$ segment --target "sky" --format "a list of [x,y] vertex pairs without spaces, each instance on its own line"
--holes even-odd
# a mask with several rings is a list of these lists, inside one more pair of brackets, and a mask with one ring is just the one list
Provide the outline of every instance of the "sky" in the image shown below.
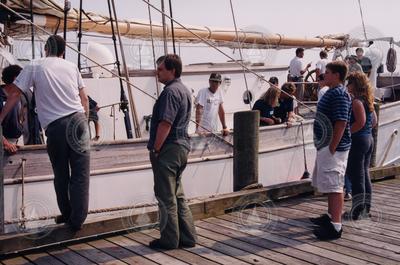
[[[321,0],[306,0],[302,1],[290,0],[233,0],[234,11],[238,26],[242,28],[255,25],[264,27],[271,32],[276,32],[298,36],[312,36],[330,33],[346,33],[361,29],[361,21],[358,0],[337,0],[333,1]],[[229,0],[172,0],[173,14],[175,19],[185,24],[229,27],[233,27],[233,23]],[[377,28],[379,33],[400,37],[399,18],[398,13],[400,9],[400,0],[360,0],[366,26]],[[133,18],[148,19],[146,0],[115,0],[119,18]],[[107,1],[101,6],[101,0],[83,0],[83,9],[97,11],[104,14],[108,14]],[[152,11],[153,20],[161,21],[158,11]],[[72,7],[79,8],[79,0],[71,0]],[[160,7],[160,0],[149,0],[156,6]],[[167,6],[169,1],[165,1]]]
[[[291,0],[232,0],[238,29],[255,29],[264,31],[268,33],[277,33],[292,37],[312,37],[320,35],[343,33],[350,33],[353,37],[363,38],[363,29],[358,0],[337,0],[333,1],[321,0],[305,0],[301,1]],[[233,28],[233,21],[229,0],[172,0],[172,7],[174,18],[181,23],[191,25]],[[398,13],[400,9],[400,0],[360,0],[368,38],[384,37],[394,37],[396,41],[400,41],[400,17]],[[148,20],[147,0],[115,0],[118,18],[122,19],[131,18],[135,19]],[[223,61],[227,59],[217,52],[206,52],[200,49],[204,52],[185,52],[189,62],[204,60],[209,61],[210,59]],[[107,1],[95,0],[83,0],[83,9],[108,15]],[[264,56],[271,61],[278,64],[283,63],[293,55],[283,51],[277,55],[267,51]],[[152,20],[160,23],[161,19],[159,11],[152,10]],[[79,8],[79,0],[71,0],[72,7]],[[156,6],[160,8],[160,0],[148,0]],[[306,60],[314,60],[314,54],[308,58],[306,53]],[[387,44],[381,48],[386,55]],[[249,51],[245,51],[247,57],[254,55]],[[170,10],[166,1],[166,10]],[[234,57],[239,55],[231,51]],[[131,52],[135,55],[138,52]]]

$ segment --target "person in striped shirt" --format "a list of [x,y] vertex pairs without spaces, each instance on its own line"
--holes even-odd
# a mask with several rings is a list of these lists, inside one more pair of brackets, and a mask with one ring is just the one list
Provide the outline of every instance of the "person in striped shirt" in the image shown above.
[[328,213],[316,218],[310,218],[310,221],[319,226],[314,229],[315,236],[321,240],[330,240],[340,238],[342,233],[342,229],[341,218],[343,206],[343,192],[344,178],[351,142],[350,124],[351,102],[350,96],[343,85],[348,71],[347,66],[343,61],[335,61],[327,64],[324,79],[325,83],[329,88],[324,95],[319,101],[317,107],[317,112],[314,124],[314,142],[317,149],[317,153],[312,182],[319,192],[327,194],[328,198]]

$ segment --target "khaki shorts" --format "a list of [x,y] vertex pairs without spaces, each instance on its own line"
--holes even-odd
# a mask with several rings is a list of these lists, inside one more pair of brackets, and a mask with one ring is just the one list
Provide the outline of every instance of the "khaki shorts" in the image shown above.
[[316,160],[313,173],[312,181],[312,185],[321,193],[343,193],[344,179],[347,163],[349,151],[337,151],[333,156],[329,150],[329,145],[317,151]]

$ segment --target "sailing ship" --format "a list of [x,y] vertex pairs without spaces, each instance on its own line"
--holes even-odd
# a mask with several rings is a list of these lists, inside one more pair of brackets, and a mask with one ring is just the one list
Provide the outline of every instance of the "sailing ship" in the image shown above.
[[[129,207],[154,203],[152,172],[146,147],[149,115],[160,88],[154,75],[154,70],[131,70],[125,64],[121,71],[110,69],[106,64],[118,60],[118,56],[107,59],[109,52],[99,45],[93,44],[92,56],[82,54],[91,66],[92,72],[83,72],[89,94],[94,95],[100,106],[104,107],[100,114],[103,141],[92,145],[91,166],[90,209],[92,213],[125,209]],[[111,10],[109,17],[74,9],[66,13],[63,7],[50,0],[19,1],[9,0],[2,2],[0,11],[4,28],[1,52],[6,62],[13,63],[12,57],[7,51],[14,38],[36,37],[45,34],[45,30],[53,33],[60,29],[93,32],[107,35],[111,34],[150,41],[155,37],[185,43],[205,43],[213,48],[226,47],[235,49],[254,48],[265,49],[303,47],[315,47],[344,50],[351,46],[361,46],[366,41],[352,39],[347,35],[310,38],[290,38],[277,34],[266,35],[261,32],[249,32],[233,29],[224,29],[183,25],[176,21],[172,28],[162,24],[128,20],[118,20]],[[22,223],[31,227],[44,224],[36,221],[58,213],[53,186],[52,170],[44,145],[22,146],[17,154],[11,157],[4,168],[4,208],[7,232],[13,231]],[[316,152],[313,143],[313,119],[306,119],[291,126],[281,125],[260,128],[259,139],[259,184],[266,186],[299,180],[306,169],[312,170]],[[249,110],[250,103],[259,97],[269,86],[266,77],[277,76],[284,81],[288,66],[276,66],[240,61],[226,63],[205,63],[185,66],[182,78],[195,95],[211,72],[220,72],[224,76],[221,88],[224,93],[224,105],[227,115],[228,127],[233,128],[233,114],[238,111]],[[192,148],[187,168],[184,173],[184,186],[188,198],[206,197],[233,192],[233,165],[232,134],[224,139],[218,132],[207,136],[191,135]],[[397,136],[400,120],[395,114],[400,111],[400,101],[379,105],[379,127],[376,137],[376,149],[374,153],[374,165],[381,166],[389,165],[397,161],[400,155],[400,141]],[[128,103],[129,110],[118,111],[123,103]],[[389,94],[394,85],[385,83]],[[99,63],[91,57],[97,57],[104,60]],[[378,82],[388,82],[388,78],[380,78]],[[129,139],[134,133],[137,139]],[[128,125],[135,125],[132,131]],[[194,124],[190,130],[194,133]],[[118,88],[123,80],[124,85]],[[130,97],[123,96],[127,92]]]

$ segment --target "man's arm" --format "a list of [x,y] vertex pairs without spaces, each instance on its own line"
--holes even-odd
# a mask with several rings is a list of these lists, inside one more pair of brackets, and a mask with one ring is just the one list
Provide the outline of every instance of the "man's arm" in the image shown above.
[[317,82],[319,79],[320,73],[321,75],[321,70],[318,68],[315,69],[316,77]]
[[0,114],[0,122],[1,124],[7,114],[11,111],[14,106],[19,102],[21,93],[20,89],[14,84],[10,84],[8,90],[7,88],[8,97],[7,95],[7,100]]
[[3,135],[3,145],[4,151],[5,149],[8,153],[12,154],[15,154],[16,153],[18,149],[17,145],[10,143]]
[[81,103],[84,108],[86,116],[88,117],[89,113],[89,102],[87,94],[85,90],[85,88],[80,88],[79,91],[79,96],[81,100]]
[[158,124],[155,141],[154,144],[154,149],[156,153],[160,152],[161,149],[171,129],[171,124],[168,122],[163,120]]
[[304,69],[299,72],[302,74],[302,75],[307,72],[308,68],[311,67],[311,63],[308,63]]
[[219,108],[218,113],[221,124],[223,129],[222,133],[224,136],[228,135],[228,131],[229,132],[226,125],[225,118],[225,113],[224,108],[222,102],[219,106]]
[[204,109],[202,105],[198,104],[196,104],[196,111],[195,115],[196,127],[196,132],[198,128],[201,121],[202,116],[203,112],[203,108]]
[[295,119],[295,115],[294,111],[290,111],[289,113],[288,111],[288,123],[290,121],[294,121]]
[[275,124],[275,120],[271,118],[261,117],[260,116],[260,121],[261,121],[269,125],[273,125]]
[[332,140],[329,146],[329,151],[330,149],[331,154],[334,154],[338,145],[339,145],[341,139],[345,130],[347,123],[347,121],[345,121],[337,120],[334,125],[333,132]]

